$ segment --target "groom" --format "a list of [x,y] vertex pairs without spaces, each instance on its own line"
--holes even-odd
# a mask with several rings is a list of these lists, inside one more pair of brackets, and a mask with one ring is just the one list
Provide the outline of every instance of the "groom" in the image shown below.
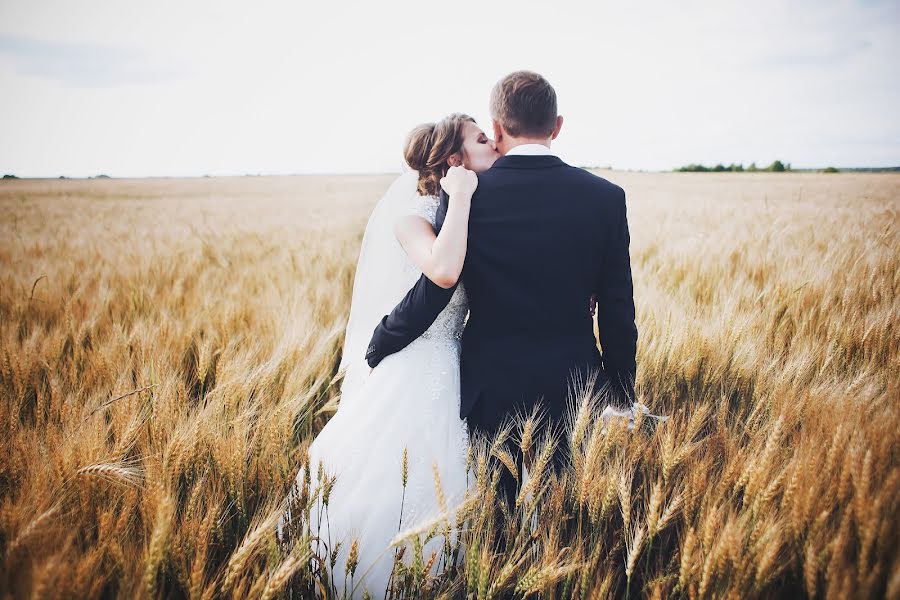
[[[571,376],[579,370],[582,382],[591,370],[598,371],[598,385],[608,384],[610,405],[605,412],[630,417],[636,366],[637,336],[624,190],[611,182],[565,163],[551,151],[551,143],[558,135],[562,124],[553,87],[538,73],[517,70],[500,80],[492,90],[490,106],[496,145],[502,155],[490,169],[480,174],[477,188],[471,202],[467,253],[461,278],[466,289],[470,311],[461,342],[461,418],[466,418],[471,436],[481,432],[491,438],[505,418],[517,412],[527,414],[541,400],[547,424],[562,427]],[[456,287],[443,289],[423,275],[402,301],[376,328],[365,357],[372,368],[386,356],[398,352],[423,333],[448,303]],[[505,468],[500,481],[508,502],[514,507],[516,480]],[[556,470],[565,466],[568,444],[562,439],[552,460]],[[594,336],[591,297],[596,297],[596,313],[602,356]],[[447,196],[443,192],[435,226],[439,230],[447,210]],[[522,454],[515,444],[508,445],[522,474]]]

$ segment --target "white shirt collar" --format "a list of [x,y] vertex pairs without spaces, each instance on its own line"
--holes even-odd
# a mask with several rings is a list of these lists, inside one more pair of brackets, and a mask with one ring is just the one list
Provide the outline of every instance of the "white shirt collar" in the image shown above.
[[541,144],[528,143],[516,146],[508,151],[505,155],[550,155],[555,156],[555,153],[549,148]]

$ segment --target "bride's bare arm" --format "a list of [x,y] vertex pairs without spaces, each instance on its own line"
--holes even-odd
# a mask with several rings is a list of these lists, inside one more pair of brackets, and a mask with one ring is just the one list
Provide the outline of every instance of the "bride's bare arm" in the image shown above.
[[432,225],[422,217],[414,216],[406,216],[399,219],[394,226],[395,235],[406,253],[427,278],[439,286],[446,289],[454,286],[459,279],[463,266],[467,249],[468,221],[472,195],[477,187],[477,177],[474,172],[461,167],[451,167],[446,177],[441,179],[441,184],[449,197],[447,213],[439,234],[435,235]]

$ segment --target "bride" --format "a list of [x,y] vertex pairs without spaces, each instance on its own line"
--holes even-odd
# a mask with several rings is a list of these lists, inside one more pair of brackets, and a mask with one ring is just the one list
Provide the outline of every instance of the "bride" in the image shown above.
[[[440,514],[443,506],[451,508],[463,499],[469,486],[466,462],[469,440],[466,424],[459,416],[460,391],[459,368],[461,335],[468,307],[463,284],[458,285],[449,304],[423,335],[401,351],[385,358],[371,373],[364,356],[372,331],[423,274],[442,287],[451,288],[460,277],[466,252],[469,206],[478,182],[475,174],[488,169],[500,155],[493,143],[471,117],[456,112],[438,122],[417,126],[407,137],[403,156],[411,169],[398,177],[377,204],[366,226],[356,272],[341,364],[344,374],[339,408],[310,445],[307,466],[300,468],[293,493],[307,485],[311,499],[316,493],[318,475],[324,472],[322,491],[329,490],[326,508],[320,492],[309,514],[309,528],[323,542],[312,546],[322,557],[338,548],[331,578],[340,592],[352,547],[356,565],[352,598],[359,598],[367,588],[372,597],[383,597],[390,581],[395,549],[388,546],[400,529],[406,530]],[[439,533],[422,548],[423,562],[458,543],[453,532],[447,540]],[[441,187],[447,194],[450,202],[439,236],[433,230]],[[278,524],[278,537],[283,540],[292,516],[287,509]],[[430,572],[437,573],[442,561],[435,560]]]

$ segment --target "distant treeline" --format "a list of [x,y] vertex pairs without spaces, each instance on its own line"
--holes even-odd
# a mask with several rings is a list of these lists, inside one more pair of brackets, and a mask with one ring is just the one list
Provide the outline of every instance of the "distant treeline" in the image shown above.
[[[746,171],[753,172],[761,171],[776,172],[792,171],[790,163],[783,163],[779,160],[775,160],[768,167],[758,167],[754,161],[745,169],[742,164],[730,164],[726,166],[720,163],[712,167],[708,167],[701,164],[691,164],[676,169],[676,171],[683,172],[742,172]],[[834,172],[838,172],[835,168]],[[827,169],[834,169],[830,167]]]
[[692,164],[676,169],[677,172],[810,172],[829,173],[852,172],[869,172],[873,173],[886,172],[900,172],[900,167],[873,167],[851,168],[836,168],[831,166],[823,168],[810,168],[796,169],[792,168],[790,163],[784,163],[776,160],[766,167],[759,167],[753,162],[746,168],[741,164],[731,164],[727,165],[720,164],[710,167],[700,164]]
[[843,172],[863,172],[870,173],[868,172],[879,173],[886,173],[888,172],[893,173],[900,172],[900,166],[896,167],[871,167],[849,168],[841,168],[836,171]]

